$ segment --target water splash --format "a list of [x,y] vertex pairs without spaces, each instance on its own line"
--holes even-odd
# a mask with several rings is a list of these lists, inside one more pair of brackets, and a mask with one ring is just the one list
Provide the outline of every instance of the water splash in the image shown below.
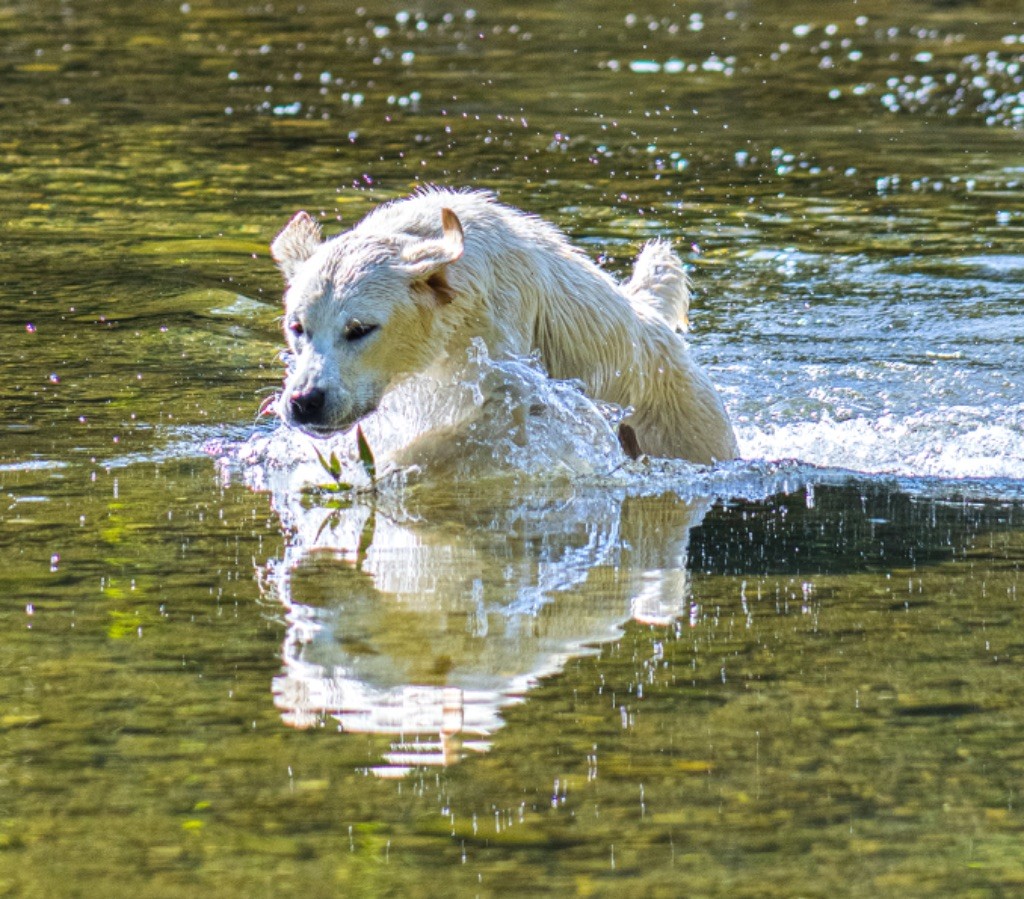
[[718,367],[713,373],[732,413],[743,458],[758,463],[798,460],[805,465],[871,476],[948,480],[1016,479],[1024,491],[1024,405],[1019,396],[1024,360],[1019,349],[1024,332],[1019,310],[1019,257],[1012,254],[972,255],[955,259],[911,260],[762,250],[738,262],[743,276],[763,282],[765,298],[738,309],[733,325],[749,337],[745,341],[717,346]]
[[[433,481],[463,481],[510,475],[543,478],[582,478],[607,474],[626,463],[615,430],[624,413],[618,407],[589,399],[578,382],[550,380],[535,357],[492,359],[481,341],[474,341],[463,364],[447,375],[425,375],[409,379],[387,394],[377,411],[360,422],[381,471],[402,469],[408,477],[423,473]],[[336,453],[343,466],[341,481],[364,486],[367,478],[358,463],[354,433],[350,431],[327,440],[316,440],[290,428],[278,427],[272,433],[255,435],[238,449],[236,459],[247,482],[256,489],[276,489],[282,476],[290,479],[294,488],[326,481],[315,450],[325,455]]]
[[839,421],[825,414],[819,419],[743,428],[739,435],[742,453],[748,459],[776,460],[789,458],[822,467],[847,469],[852,472],[931,478],[1021,478],[1024,473],[1024,405],[1007,406],[995,417],[990,408],[953,406],[905,415],[885,414],[874,417],[860,416]]

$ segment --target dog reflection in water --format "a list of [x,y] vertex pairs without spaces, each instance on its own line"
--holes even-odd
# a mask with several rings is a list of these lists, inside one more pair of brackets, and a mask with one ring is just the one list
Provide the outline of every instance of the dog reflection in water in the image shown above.
[[458,498],[422,498],[418,508],[390,508],[386,495],[338,509],[309,508],[294,490],[275,491],[274,501],[290,539],[284,554],[261,569],[265,594],[287,610],[283,671],[273,684],[275,701],[288,725],[303,728],[330,724],[346,731],[386,734],[396,738],[376,774],[399,777],[412,765],[450,764],[468,751],[487,749],[490,737],[501,725],[500,708],[522,699],[538,678],[558,672],[568,660],[618,636],[628,619],[664,625],[688,613],[690,599],[686,567],[689,530],[701,521],[706,508],[671,496],[624,499],[613,491],[567,487],[505,498],[504,504],[460,504]]

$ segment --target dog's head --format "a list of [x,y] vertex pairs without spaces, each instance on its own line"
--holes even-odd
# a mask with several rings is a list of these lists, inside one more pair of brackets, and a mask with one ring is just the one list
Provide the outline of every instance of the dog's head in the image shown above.
[[345,428],[376,409],[386,391],[401,378],[427,369],[444,351],[438,315],[454,298],[446,268],[464,254],[463,227],[454,212],[444,207],[429,233],[383,234],[359,227],[324,242],[318,225],[306,212],[297,213],[271,245],[271,253],[286,278],[284,329],[291,356],[290,369],[276,410],[284,422],[322,436]]

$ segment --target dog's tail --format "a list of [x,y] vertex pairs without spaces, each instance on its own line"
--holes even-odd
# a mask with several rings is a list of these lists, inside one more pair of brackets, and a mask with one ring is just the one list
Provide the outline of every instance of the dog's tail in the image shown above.
[[644,246],[635,262],[632,277],[623,287],[634,306],[654,310],[675,330],[685,332],[688,328],[688,312],[690,297],[689,281],[681,260],[672,249],[669,241],[657,239],[649,242]]

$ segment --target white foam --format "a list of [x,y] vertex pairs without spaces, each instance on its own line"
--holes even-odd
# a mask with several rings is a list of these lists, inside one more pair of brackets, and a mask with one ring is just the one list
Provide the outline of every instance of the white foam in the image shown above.
[[971,478],[1024,478],[1024,406],[1018,405],[999,409],[955,406],[907,415],[885,414],[873,417],[860,416],[838,421],[825,415],[816,420],[743,427],[738,435],[744,458],[766,460],[795,459],[817,466],[871,474],[888,474],[906,477]]

